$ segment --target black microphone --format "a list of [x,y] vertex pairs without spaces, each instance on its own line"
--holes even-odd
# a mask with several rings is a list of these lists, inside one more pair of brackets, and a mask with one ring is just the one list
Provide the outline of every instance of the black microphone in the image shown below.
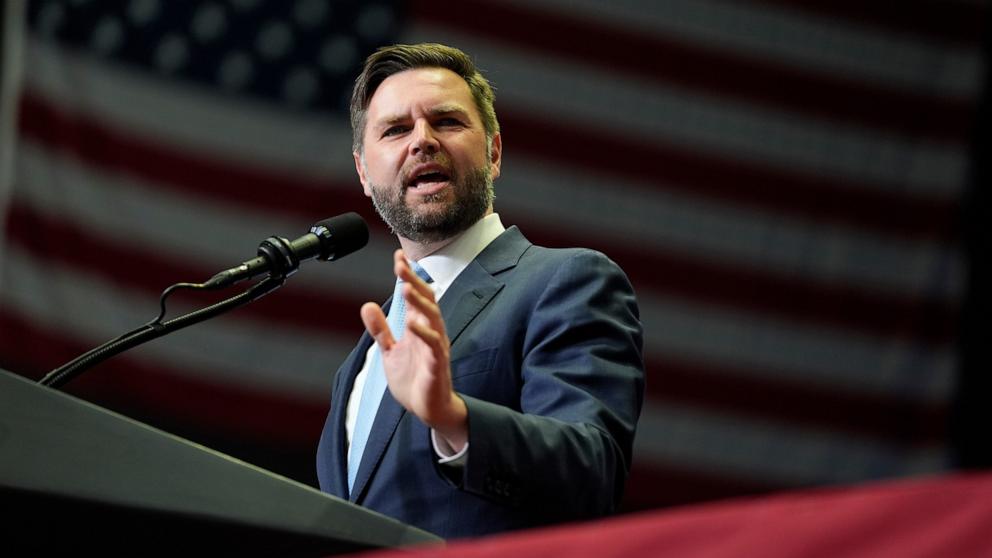
[[318,222],[310,228],[310,232],[292,241],[276,236],[270,237],[261,243],[258,250],[259,256],[217,274],[202,285],[207,289],[218,289],[267,272],[279,277],[287,277],[295,272],[301,262],[313,258],[328,261],[332,261],[356,251],[367,244],[369,237],[368,225],[357,213],[350,212]]

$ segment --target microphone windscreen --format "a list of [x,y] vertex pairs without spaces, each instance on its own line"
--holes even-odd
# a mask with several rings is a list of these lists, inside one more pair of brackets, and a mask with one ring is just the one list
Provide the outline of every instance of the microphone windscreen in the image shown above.
[[[310,229],[322,238],[321,259],[332,261],[356,251],[367,245],[369,238],[369,232],[367,224],[361,216],[354,212],[350,212],[320,221]],[[323,227],[330,234],[321,234],[316,231]]]

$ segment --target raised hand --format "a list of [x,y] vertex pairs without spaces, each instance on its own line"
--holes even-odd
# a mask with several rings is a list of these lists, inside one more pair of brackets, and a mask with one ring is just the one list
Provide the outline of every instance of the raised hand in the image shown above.
[[379,345],[383,361],[383,366],[390,391],[397,402],[446,439],[455,451],[460,451],[467,442],[467,410],[464,401],[453,391],[450,368],[450,345],[442,316],[431,289],[409,266],[402,250],[394,252],[394,274],[404,282],[402,292],[406,305],[405,331],[400,340],[395,339],[389,329],[385,315],[379,305],[369,302],[361,307],[361,317],[366,328]]

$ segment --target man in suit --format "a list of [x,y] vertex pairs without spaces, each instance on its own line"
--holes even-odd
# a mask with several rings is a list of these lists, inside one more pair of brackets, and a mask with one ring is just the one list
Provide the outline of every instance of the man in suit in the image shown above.
[[401,242],[393,261],[399,287],[384,308],[369,302],[359,311],[367,331],[335,376],[330,410],[317,451],[318,479],[323,490],[447,538],[475,536],[513,529],[598,517],[616,511],[630,467],[633,438],[643,398],[642,332],[632,287],[623,272],[603,254],[586,249],[550,249],[532,245],[515,226],[506,230],[493,210],[493,180],[500,175],[502,144],[490,85],[461,50],[435,44],[386,46],[369,57],[355,87],[351,106],[355,164],[363,190]]

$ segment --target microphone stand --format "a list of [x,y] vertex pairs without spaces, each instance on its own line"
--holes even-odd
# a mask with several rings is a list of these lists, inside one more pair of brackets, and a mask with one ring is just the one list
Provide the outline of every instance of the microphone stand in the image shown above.
[[210,290],[212,287],[202,283],[180,283],[172,285],[163,292],[160,298],[161,311],[158,317],[150,322],[138,328],[109,341],[77,357],[71,361],[51,371],[37,383],[41,385],[58,388],[90,368],[120,353],[149,341],[222,314],[230,310],[250,303],[282,286],[288,273],[275,273],[239,294],[214,304],[162,323],[165,311],[165,299],[174,291],[181,288],[199,290]]

